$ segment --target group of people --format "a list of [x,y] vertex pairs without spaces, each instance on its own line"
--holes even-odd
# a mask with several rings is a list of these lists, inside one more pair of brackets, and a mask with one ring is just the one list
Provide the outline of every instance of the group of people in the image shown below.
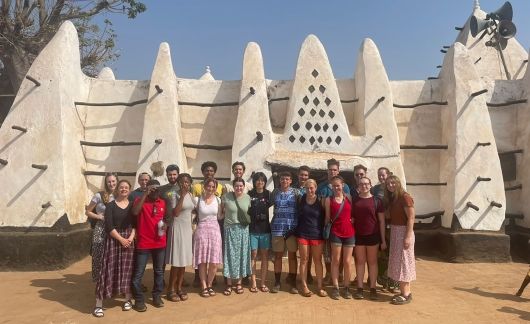
[[[291,293],[309,297],[314,294],[308,287],[312,283],[311,264],[315,267],[316,295],[323,297],[328,296],[324,284],[329,279],[332,286],[329,296],[334,299],[363,299],[365,270],[368,266],[369,299],[377,299],[378,255],[389,247],[388,276],[399,283],[400,293],[392,297],[392,303],[398,305],[410,303],[412,296],[409,283],[415,279],[414,242],[414,206],[412,197],[404,191],[399,179],[384,167],[378,169],[379,184],[372,187],[371,180],[366,176],[367,168],[361,164],[354,167],[354,188],[350,188],[340,175],[340,162],[331,158],[327,163],[327,180],[318,184],[310,176],[311,170],[305,165],[298,169],[297,186],[293,186],[293,175],[289,172],[279,172],[279,186],[270,192],[266,188],[269,180],[263,172],[252,173],[252,184],[244,181],[245,164],[237,161],[232,165],[233,181],[223,186],[214,178],[218,168],[215,162],[209,161],[202,164],[201,169],[204,178],[194,184],[190,174],[180,172],[178,165],[169,165],[166,169],[168,184],[162,186],[146,172],[138,175],[139,188],[133,190],[128,180],[120,180],[113,174],[105,175],[105,189],[95,194],[85,211],[94,229],[91,249],[92,261],[92,277],[96,284],[96,305],[92,315],[103,317],[103,300],[116,295],[125,295],[122,310],[146,311],[142,280],[149,256],[152,256],[154,281],[152,294],[154,307],[163,307],[164,275],[166,265],[170,266],[166,297],[170,301],[184,301],[189,298],[183,288],[185,267],[194,266],[201,297],[214,297],[217,293],[214,287],[217,270],[221,265],[225,283],[224,295],[243,294],[245,278],[250,292],[281,292],[283,257],[287,250],[288,273],[285,281]],[[267,286],[269,254],[272,250],[274,278],[272,287]],[[353,263],[355,265],[356,289],[350,290]],[[386,229],[388,222],[391,229],[388,243]],[[261,268],[257,271],[257,261],[261,261]],[[344,281],[342,291],[339,287],[340,280]],[[271,206],[273,217],[268,217]]]

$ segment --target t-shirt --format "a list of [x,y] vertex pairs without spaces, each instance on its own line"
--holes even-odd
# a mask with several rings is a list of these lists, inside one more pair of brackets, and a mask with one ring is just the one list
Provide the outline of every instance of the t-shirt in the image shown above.
[[274,205],[274,216],[271,222],[271,230],[272,236],[284,236],[287,232],[296,228],[297,224],[297,212],[296,207],[298,194],[295,188],[290,188],[285,192],[280,190],[276,190],[271,193],[271,200]]
[[133,204],[129,202],[126,208],[123,209],[117,205],[116,201],[112,201],[112,202],[108,204],[105,213],[105,232],[110,233],[113,229],[120,230],[126,229],[132,226],[132,221],[130,211]]
[[377,184],[371,188],[371,191],[372,195],[382,200],[383,200],[384,196],[384,188],[383,184]]
[[[383,213],[384,211],[382,200],[373,196],[368,198],[356,197],[352,202],[352,216],[354,220],[354,227],[356,235],[369,235],[376,234],[380,233],[379,227],[379,223],[377,215],[379,213]],[[377,209],[376,211],[375,201],[377,201]]]
[[173,216],[172,213],[175,208],[180,197],[179,193],[180,189],[177,184],[173,185],[168,183],[168,184],[159,187],[160,197],[165,200],[166,206],[166,211],[164,217],[165,223],[169,223]]
[[413,207],[414,203],[413,199],[408,193],[404,193],[402,197],[395,202],[392,202],[388,208],[390,216],[390,225],[407,225],[407,216],[405,212],[405,207]]
[[334,219],[336,220],[332,223],[331,232],[338,237],[343,238],[349,238],[354,236],[355,232],[353,226],[351,222],[351,204],[348,198],[344,197],[344,205],[339,216],[335,219],[336,215],[340,208],[341,203],[336,202],[334,197],[330,197],[330,221]]
[[256,192],[258,191],[252,190],[249,193],[251,204],[248,212],[251,217],[251,223],[249,227],[249,232],[256,234],[267,234],[271,232],[269,217],[269,209],[272,204],[270,197],[270,192],[266,189],[261,193]]
[[[333,195],[333,191],[331,185],[329,181],[325,181],[318,185],[316,193],[318,197],[325,198],[334,196]],[[345,183],[344,182],[343,192],[346,194],[350,194],[350,190],[349,186]]]
[[144,190],[140,187],[136,189],[129,194],[128,199],[130,202],[134,202],[136,198],[143,196]]
[[[158,236],[158,222],[163,219],[166,209],[166,205],[164,199],[158,198],[153,201],[146,197],[139,214],[135,218],[133,215],[133,225],[136,229],[137,241],[137,249],[143,250],[144,249],[151,249],[166,248],[166,235]],[[140,202],[141,198],[137,198],[133,205],[134,206]]]
[[311,205],[307,203],[306,199],[306,195],[303,195],[298,206],[298,215],[297,236],[301,238],[313,240],[323,240],[322,232],[324,221],[325,216],[323,207],[320,200],[317,198],[315,202]]
[[219,207],[220,203],[220,199],[218,197],[214,197],[214,199],[208,204],[204,201],[203,197],[199,197],[198,205],[197,206],[199,223],[201,222],[212,221],[216,221],[217,223]]
[[[253,186],[251,182],[245,182],[245,186],[243,190],[244,193],[248,193],[249,191],[253,189]],[[234,192],[234,189],[232,184],[230,183],[226,183],[224,187],[226,193],[230,192]]]
[[[236,199],[235,195],[232,193],[228,193],[222,196],[222,201],[224,205],[224,226],[228,225],[239,224],[238,215],[238,210],[235,199]],[[247,194],[241,194],[243,195],[236,200],[242,210],[247,213],[250,206],[250,196]]]
[[[192,189],[192,194],[194,197],[198,197],[202,195],[204,191],[204,182],[202,181],[199,183],[197,183],[193,184]],[[219,182],[217,185],[217,190],[216,188],[215,194],[217,197],[221,197],[223,188],[221,184]]]

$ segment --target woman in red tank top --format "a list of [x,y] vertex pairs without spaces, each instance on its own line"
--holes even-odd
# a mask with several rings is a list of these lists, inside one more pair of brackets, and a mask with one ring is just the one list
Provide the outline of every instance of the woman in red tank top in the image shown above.
[[335,176],[330,181],[334,195],[325,199],[326,223],[332,222],[332,225],[329,240],[331,247],[331,275],[334,288],[331,294],[331,298],[336,299],[340,297],[338,280],[339,274],[339,266],[341,255],[342,255],[344,275],[344,285],[345,289],[343,297],[350,300],[352,297],[349,287],[351,272],[351,263],[353,247],[355,246],[355,234],[351,219],[351,196],[343,192],[344,182],[343,178],[339,176]]

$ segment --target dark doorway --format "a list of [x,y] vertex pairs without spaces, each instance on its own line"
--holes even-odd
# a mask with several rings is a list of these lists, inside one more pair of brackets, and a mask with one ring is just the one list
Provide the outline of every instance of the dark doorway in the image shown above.
[[[292,187],[299,187],[298,182],[298,167],[294,167],[279,165],[272,165],[271,170],[273,174],[274,187],[277,188],[279,187],[279,179],[278,174],[285,171],[290,172],[292,176]],[[309,178],[315,180],[319,184],[322,182],[327,180],[327,170],[311,170]],[[345,180],[349,187],[352,188],[354,176],[353,175],[353,171],[341,171],[340,174]]]

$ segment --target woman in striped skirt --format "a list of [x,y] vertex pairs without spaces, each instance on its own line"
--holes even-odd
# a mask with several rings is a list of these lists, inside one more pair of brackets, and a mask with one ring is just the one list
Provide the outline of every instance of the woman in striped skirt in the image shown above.
[[131,216],[130,211],[132,204],[128,201],[128,196],[130,192],[131,184],[126,180],[120,180],[117,186],[117,192],[115,200],[109,203],[105,211],[105,231],[107,234],[105,242],[105,246],[102,258],[102,268],[96,284],[96,306],[93,312],[94,317],[103,317],[103,299],[112,297],[118,295],[125,295],[126,300],[122,307],[123,312],[132,309],[131,298],[131,283],[133,267],[134,244],[135,230],[133,227],[134,221]]
[[416,275],[414,249],[415,238],[413,229],[415,218],[414,202],[411,196],[403,190],[400,180],[397,176],[391,175],[386,180],[384,199],[385,206],[390,218],[391,231],[388,276],[393,279],[399,282],[400,294],[395,296],[391,302],[397,305],[408,304],[412,299],[410,282],[416,279]]

